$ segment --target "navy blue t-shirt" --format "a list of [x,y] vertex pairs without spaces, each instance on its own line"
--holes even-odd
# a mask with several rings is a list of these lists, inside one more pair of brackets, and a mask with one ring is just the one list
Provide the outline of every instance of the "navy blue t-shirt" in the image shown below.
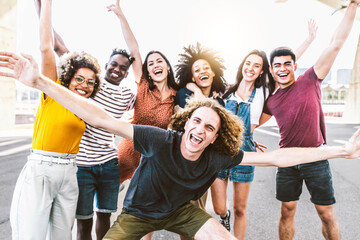
[[123,205],[127,213],[140,217],[155,219],[163,219],[182,206],[190,201],[199,199],[211,185],[216,178],[219,171],[232,168],[240,163],[243,157],[243,152],[239,151],[238,155],[232,158],[226,155],[218,153],[209,146],[205,150],[198,160],[194,161],[190,161],[184,158],[180,151],[180,145],[182,133],[177,131],[160,129],[156,127],[148,126],[134,125],[134,149],[142,154],[141,161],[131,180]]

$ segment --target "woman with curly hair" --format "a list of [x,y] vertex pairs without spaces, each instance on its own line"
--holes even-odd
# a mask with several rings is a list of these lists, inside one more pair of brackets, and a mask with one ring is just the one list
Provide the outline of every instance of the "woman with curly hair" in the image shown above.
[[[77,183],[75,157],[79,150],[79,144],[85,129],[85,122],[43,92],[35,120],[31,154],[28,156],[28,160],[18,178],[12,201],[10,217],[13,239],[25,238],[34,239],[44,239],[48,236],[52,239],[71,239],[71,230],[74,222],[78,196],[78,187]],[[40,41],[42,61],[42,73],[50,79],[67,88],[72,92],[83,97],[88,98],[95,95],[100,83],[100,67],[96,59],[84,52],[67,54],[61,58],[57,69],[52,43],[51,10],[51,0],[43,0],[40,19]]]
[[[225,108],[229,110],[241,118],[244,124],[243,143],[241,150],[249,152],[256,152],[255,147],[260,149],[265,146],[255,143],[253,139],[253,131],[258,125],[265,101],[270,93],[274,92],[276,85],[274,80],[269,70],[269,63],[265,52],[257,50],[253,50],[244,58],[239,67],[236,77],[236,81],[226,92],[223,97],[225,100]],[[226,202],[227,195],[226,193],[228,180],[233,182],[234,234],[237,239],[244,239],[246,231],[247,222],[246,207],[251,183],[254,177],[254,166],[247,166],[239,165],[230,169],[221,171],[211,187],[212,200],[215,214],[220,215],[220,222],[226,229],[230,231],[230,210],[227,209]],[[311,19],[308,24],[309,31],[309,35],[303,44],[296,51],[297,59],[301,56],[309,46],[315,37],[316,31],[316,23]]]
[[197,97],[208,97],[216,99],[220,104],[224,106],[224,102],[219,96],[215,96],[224,93],[226,87],[226,83],[223,74],[225,68],[223,64],[223,59],[218,54],[218,53],[211,49],[202,47],[199,42],[195,46],[191,45],[187,47],[184,47],[184,53],[180,54],[179,64],[176,67],[176,77],[178,81],[180,89],[176,95],[175,104],[183,109],[186,104],[186,100],[191,96]]

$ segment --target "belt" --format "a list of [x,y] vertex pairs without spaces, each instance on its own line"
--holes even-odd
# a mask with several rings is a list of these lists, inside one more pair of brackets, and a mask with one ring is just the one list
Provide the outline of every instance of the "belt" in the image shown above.
[[49,165],[54,164],[60,164],[64,165],[75,164],[75,158],[67,158],[56,156],[47,156],[34,153],[32,153],[28,156],[28,160],[35,161],[39,161],[39,163],[46,162],[50,163],[49,164]]

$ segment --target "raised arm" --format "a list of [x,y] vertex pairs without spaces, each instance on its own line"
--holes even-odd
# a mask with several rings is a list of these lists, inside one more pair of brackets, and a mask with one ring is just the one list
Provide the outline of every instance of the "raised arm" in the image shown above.
[[286,167],[328,159],[339,158],[360,158],[360,141],[357,141],[357,139],[360,135],[360,128],[352,136],[349,140],[344,146],[332,147],[306,148],[283,148],[273,151],[265,153],[248,152],[244,152],[244,158],[240,165],[265,166],[271,166]]
[[342,47],[345,41],[349,34],[353,24],[356,13],[357,8],[360,2],[360,0],[351,0],[348,6],[343,18],[332,37],[330,44],[322,53],[320,57],[317,61],[314,66],[314,70],[318,78],[324,79],[330,70],[333,63],[338,53]]
[[[54,46],[54,50],[59,57],[69,52],[68,48],[66,47],[65,43],[59,34],[53,29]],[[34,0],[36,11],[38,15],[38,17],[40,17],[41,5],[41,0]]]
[[308,48],[316,37],[317,27],[316,22],[312,19],[311,18],[308,22],[308,35],[304,42],[295,50],[296,60],[299,60],[303,54]]
[[36,61],[29,55],[23,55],[21,56],[13,53],[5,52],[0,52],[0,66],[11,70],[8,72],[0,71],[0,76],[10,77],[18,80],[28,86],[39,89],[58,102],[89,124],[97,128],[102,128],[110,132],[128,139],[133,139],[133,128],[131,124],[113,117],[101,108],[87,99],[72,92],[68,89],[52,81],[40,73]]
[[124,38],[130,52],[130,55],[135,58],[134,62],[132,64],[135,80],[138,84],[140,81],[140,79],[142,75],[142,61],[137,41],[128,23],[126,18],[121,9],[120,6],[119,0],[117,0],[116,3],[111,5],[107,7],[109,12],[110,11],[114,12],[120,21],[121,26]]
[[54,81],[58,80],[57,79],[56,65],[55,54],[53,50],[53,45],[52,22],[52,18],[51,14],[52,8],[52,0],[41,0],[40,23],[40,45],[42,64],[42,74]]

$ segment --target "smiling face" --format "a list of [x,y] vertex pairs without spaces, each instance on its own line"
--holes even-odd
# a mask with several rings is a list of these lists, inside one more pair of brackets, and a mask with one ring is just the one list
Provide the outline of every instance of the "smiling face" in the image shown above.
[[261,57],[255,54],[251,54],[251,55],[247,57],[242,68],[243,80],[251,82],[255,82],[255,81],[259,76],[259,75],[263,73],[262,69],[263,65],[263,61]]
[[208,107],[200,107],[192,113],[191,117],[187,121],[184,127],[185,132],[182,137],[181,146],[181,152],[184,157],[188,160],[192,160],[194,161],[198,159],[207,146],[215,142],[220,125],[221,121],[219,115],[212,109]]
[[192,79],[200,89],[204,88],[206,89],[211,88],[215,74],[212,70],[210,65],[207,61],[203,59],[198,59],[200,60],[195,61],[192,66]]
[[272,64],[270,68],[270,71],[273,76],[274,80],[278,83],[280,88],[285,88],[289,86],[295,82],[295,77],[294,70],[295,72],[297,66],[292,59],[290,55],[288,56],[279,56],[275,57]]
[[121,54],[114,54],[110,59],[108,63],[106,63],[105,68],[105,80],[112,84],[119,85],[122,80],[127,77],[128,73],[128,68],[129,70],[130,64],[129,59]]
[[147,68],[150,78],[155,82],[159,82],[166,81],[168,76],[168,72],[170,71],[170,68],[163,57],[158,53],[154,53],[150,55],[149,54],[147,61]]
[[[89,86],[88,81],[93,82],[91,81],[95,82],[95,74],[91,69],[85,68],[79,68],[71,80],[68,88],[74,93],[86,98],[90,97],[92,93],[94,90],[94,86]],[[80,80],[83,80],[83,83],[79,83]]]

